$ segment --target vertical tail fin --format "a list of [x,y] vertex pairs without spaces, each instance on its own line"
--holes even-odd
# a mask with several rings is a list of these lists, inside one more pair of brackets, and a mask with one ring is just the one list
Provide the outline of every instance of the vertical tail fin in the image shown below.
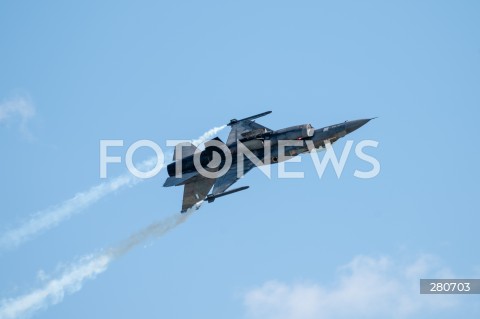
[[[176,145],[173,156],[173,161],[176,161],[186,157],[194,154],[197,148],[196,146],[189,142],[184,142],[177,145]],[[177,153],[177,149],[180,148],[181,148],[181,158],[179,153],[178,155]]]

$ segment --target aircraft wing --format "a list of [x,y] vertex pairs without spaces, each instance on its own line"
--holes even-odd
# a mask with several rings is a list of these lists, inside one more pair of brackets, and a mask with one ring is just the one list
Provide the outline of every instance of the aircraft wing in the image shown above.
[[184,212],[188,209],[192,207],[199,202],[205,199],[211,188],[215,182],[215,179],[209,179],[199,174],[191,179],[185,184],[184,189],[183,199],[182,206],[182,212]]
[[[214,184],[216,180],[215,178],[208,178],[196,172],[188,173],[183,177],[178,179],[175,177],[171,177],[165,182],[164,186],[171,186],[168,181],[171,179],[177,183],[173,185],[184,185],[184,190],[182,206],[182,212],[186,212],[190,208],[194,207],[198,202],[205,200],[210,190]],[[221,141],[217,138],[206,142],[205,145],[206,148],[210,147],[214,141]],[[196,146],[187,146],[188,147],[193,147],[192,154],[193,154]],[[211,172],[218,170],[218,167],[210,170]],[[175,154],[174,157],[175,160]]]
[[[222,193],[226,191],[230,186],[237,182],[239,178],[237,175],[237,164],[235,160],[231,167],[227,172],[227,173],[220,177],[215,181],[214,186],[212,193],[213,195],[217,195]],[[256,166],[249,159],[245,158],[244,163],[243,174],[239,177],[242,177],[252,169]]]
[[271,113],[271,111],[266,112],[262,113],[240,120],[232,119],[228,125],[231,126],[231,131],[228,137],[226,145],[230,145],[245,137],[249,132],[258,131],[259,135],[272,130],[258,123],[254,122],[254,119],[264,116]]

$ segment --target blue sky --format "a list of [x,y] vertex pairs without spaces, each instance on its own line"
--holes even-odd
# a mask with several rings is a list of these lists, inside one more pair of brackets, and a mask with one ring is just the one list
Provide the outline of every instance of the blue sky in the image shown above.
[[[479,4],[475,1],[335,1],[159,2],[80,1],[73,3],[21,1],[5,1],[0,4],[0,102],[1,176],[0,235],[23,225],[29,220],[63,205],[79,193],[126,173],[124,165],[110,165],[106,181],[99,179],[99,140],[124,139],[126,146],[111,153],[123,156],[128,146],[140,138],[154,140],[163,147],[166,139],[192,139],[231,120],[269,110],[274,112],[260,122],[274,129],[307,122],[318,127],[359,118],[380,117],[348,136],[356,143],[367,138],[380,142],[378,148],[367,150],[381,162],[381,173],[372,180],[354,178],[354,169],[368,169],[368,164],[351,156],[339,180],[330,166],[319,181],[309,156],[302,156],[302,163],[287,164],[288,169],[305,171],[305,179],[267,179],[256,169],[237,185],[251,185],[250,189],[207,205],[163,237],[147,241],[113,261],[97,276],[68,287],[63,298],[45,300],[40,309],[25,314],[37,318],[165,317],[170,318],[383,318],[387,317],[424,318],[479,317],[480,303],[478,296],[427,296],[418,294],[418,279],[431,277],[480,278],[478,215],[477,205],[480,155],[475,141],[479,134],[480,79]],[[0,250],[0,309],[6,309],[16,297],[27,296],[84,263],[86,256],[99,256],[141,229],[180,210],[182,189],[161,187],[166,174],[163,170],[157,177],[137,184],[128,183],[98,199],[66,220],[23,243]],[[153,154],[139,151],[134,160],[139,161]],[[228,130],[223,130],[219,136],[226,141]],[[339,152],[347,140],[334,145]]]

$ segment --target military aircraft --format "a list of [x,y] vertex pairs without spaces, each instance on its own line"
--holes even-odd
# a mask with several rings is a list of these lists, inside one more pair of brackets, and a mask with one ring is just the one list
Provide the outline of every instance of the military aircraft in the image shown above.
[[[332,144],[340,138],[354,131],[368,122],[372,119],[364,119],[349,121],[315,130],[311,124],[298,125],[278,130],[273,130],[255,122],[257,118],[270,114],[270,111],[262,113],[239,120],[233,119],[227,124],[231,129],[226,144],[218,138],[207,141],[203,151],[190,143],[181,143],[175,147],[173,162],[167,166],[168,177],[163,186],[167,187],[184,185],[183,203],[181,212],[183,213],[192,208],[198,209],[205,200],[210,203],[220,197],[247,189],[249,185],[227,191],[235,182],[256,166],[273,164],[287,160],[297,155],[318,149],[325,148],[327,143]],[[209,193],[213,185],[213,191]]]

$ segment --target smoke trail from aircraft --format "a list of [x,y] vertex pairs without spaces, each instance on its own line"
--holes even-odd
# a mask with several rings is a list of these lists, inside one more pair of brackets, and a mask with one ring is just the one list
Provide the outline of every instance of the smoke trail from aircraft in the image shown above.
[[[29,216],[28,219],[16,227],[8,230],[0,235],[0,250],[5,249],[14,248],[31,239],[36,235],[49,229],[56,227],[62,222],[85,209],[111,193],[124,188],[133,186],[144,180],[135,177],[128,172],[109,181],[104,182],[94,186],[86,191],[78,193],[71,198],[51,208],[37,212]],[[212,128],[196,139],[191,141],[192,144],[199,145],[215,135],[226,127],[226,125]],[[151,158],[144,161],[137,166],[141,169],[147,171],[153,168],[156,163],[156,158]]]
[[169,231],[187,220],[193,210],[192,209],[183,214],[177,213],[163,220],[151,224],[145,228],[131,235],[128,239],[116,246],[112,247],[101,254],[85,256],[75,263],[71,264],[61,275],[56,278],[50,280],[42,287],[34,290],[24,295],[14,298],[10,298],[0,301],[0,319],[6,319],[16,318],[31,314],[36,311],[43,309],[61,302],[66,295],[72,294],[80,290],[84,282],[89,279],[93,279],[102,272],[106,271],[110,263],[129,252],[134,248],[150,239],[161,237]]
[[203,143],[209,139],[210,138],[216,135],[228,125],[222,125],[224,126],[216,127],[215,127],[206,132],[201,136],[197,139],[191,141],[191,143],[197,146],[202,143]]
[[98,201],[102,198],[111,193],[127,186],[132,186],[141,180],[130,174],[123,174],[110,181],[102,183],[92,187],[88,190],[84,192],[78,193],[74,196],[58,205],[48,209],[34,213],[24,222],[20,225],[7,231],[0,236],[0,248],[6,249],[16,247],[29,240],[36,235],[42,232],[52,228],[58,225],[62,222]]

